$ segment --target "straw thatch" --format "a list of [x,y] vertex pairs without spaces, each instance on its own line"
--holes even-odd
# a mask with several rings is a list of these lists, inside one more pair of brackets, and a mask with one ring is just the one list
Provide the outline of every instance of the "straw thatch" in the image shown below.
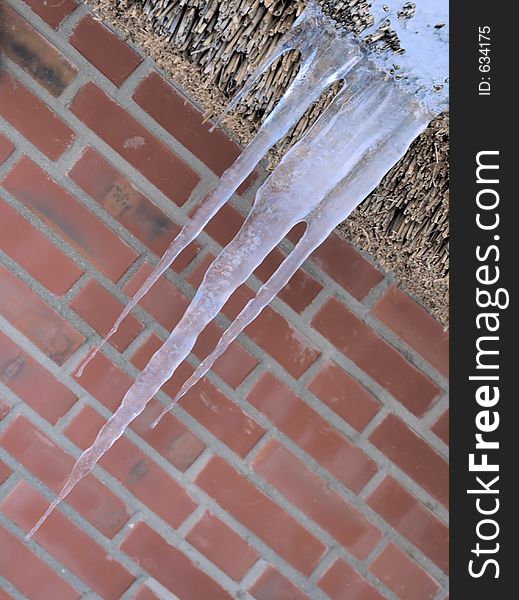
[[[252,69],[290,27],[305,5],[304,0],[86,0],[105,18],[137,43],[198,101],[210,116],[219,113],[227,100],[243,83]],[[379,188],[361,205],[352,218],[339,229],[347,238],[368,251],[385,267],[396,273],[406,287],[417,295],[440,320],[447,322],[448,260],[448,173],[447,169],[448,117],[442,114],[413,145],[406,157],[388,174]],[[264,116],[273,106],[297,73],[299,55],[294,52],[285,55],[262,77],[236,114],[224,122],[243,144],[249,140]],[[360,31],[371,20],[365,0],[321,0],[324,10],[336,20],[339,26]],[[286,149],[304,133],[331,100],[334,90],[329,90],[309,111],[269,156],[270,167],[274,166]],[[377,32],[376,39],[394,47],[397,43],[391,33],[384,29]]]

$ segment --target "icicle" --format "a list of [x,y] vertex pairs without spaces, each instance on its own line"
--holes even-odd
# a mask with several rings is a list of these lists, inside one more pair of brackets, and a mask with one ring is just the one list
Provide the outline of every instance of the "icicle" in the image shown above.
[[77,369],[76,376],[81,376],[85,368],[107,341],[114,335],[125,318],[184,249],[196,238],[211,219],[246,179],[271,147],[285,135],[307,110],[331,84],[345,76],[361,57],[359,47],[350,43],[338,43],[334,31],[321,29],[316,21],[319,11],[311,4],[296,21],[293,28],[282,39],[278,48],[252,73],[243,89],[233,100],[225,112],[231,110],[252,88],[254,83],[278,57],[288,50],[298,48],[302,56],[301,69],[283,97],[265,121],[257,134],[234,163],[224,172],[216,187],[204,200],[190,220],[186,223],[153,270],[122,311],[109,332],[89,353]]
[[[313,182],[319,179],[314,171],[315,165],[308,164],[304,157],[311,157],[319,169],[321,163],[310,150],[327,144],[322,148],[328,168],[324,172],[327,183],[323,180],[321,187],[311,186],[312,193],[320,197],[324,190],[333,188],[337,181],[337,189],[331,191],[306,217],[307,228],[304,235],[290,254],[271,277],[260,289],[256,297],[250,300],[224,333],[212,353],[203,360],[191,376],[183,385],[171,403],[167,405],[151,425],[153,429],[168,411],[204,376],[232,342],[260,313],[285,285],[306,259],[351,212],[378,184],[387,171],[385,163],[376,173],[374,179],[366,179],[363,189],[355,189],[359,184],[352,180],[352,174],[357,172],[359,164],[364,168],[367,160],[374,161],[376,156],[391,157],[396,154],[395,163],[402,156],[410,143],[426,126],[430,119],[413,100],[408,111],[402,111],[398,104],[393,107],[391,103],[401,94],[394,85],[383,80],[380,76],[373,78],[371,70],[359,69],[355,76],[356,81],[349,81],[345,89],[352,97],[346,103],[343,94],[339,95],[305,138],[297,143],[287,154],[269,180],[272,188],[278,185],[276,175],[292,182],[304,173]],[[298,202],[309,208],[312,201],[309,196],[297,195]],[[356,149],[347,159],[340,151],[341,147],[350,147]],[[287,197],[275,199],[280,202],[287,203],[294,191],[293,186],[287,190]],[[326,155],[326,146],[338,150],[332,158]],[[405,141],[400,146],[394,136],[402,136]],[[395,108],[392,116],[385,116],[389,107]]]
[[303,55],[303,67],[288,92],[265,122],[257,137],[222,178],[219,185],[171,245],[153,273],[130,302],[109,335],[113,333],[123,318],[184,247],[191,241],[252,170],[264,152],[298,120],[305,109],[332,81],[345,77],[345,86],[305,136],[288,151],[274,171],[258,191],[252,208],[239,232],[209,267],[195,296],[177,325],[125,394],[120,406],[99,432],[93,444],[81,454],[62,490],[26,538],[31,537],[57,505],[95,465],[145,407],[191,351],[200,333],[219,312],[229,297],[252,273],[295,224],[303,221],[307,223],[306,232],[288,257],[231,324],[211,355],[206,358],[187,382],[165,412],[203,376],[230,343],[261,311],[290,278],[308,256],[327,236],[378,184],[384,175],[403,155],[414,138],[422,131],[433,116],[415,98],[373,65],[348,36],[338,36],[312,6],[311,18],[299,20],[300,32],[292,35]]

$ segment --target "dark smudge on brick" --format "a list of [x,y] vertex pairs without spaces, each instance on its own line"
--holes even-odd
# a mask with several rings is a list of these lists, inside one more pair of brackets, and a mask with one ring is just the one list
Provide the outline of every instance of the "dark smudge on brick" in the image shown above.
[[127,480],[129,484],[135,483],[141,480],[147,474],[148,470],[148,466],[144,460],[140,460],[132,466],[128,475]]
[[3,53],[22,68],[53,96],[58,97],[75,77],[77,72],[73,66],[57,49],[44,39],[15,11],[5,6],[0,8],[0,43]]

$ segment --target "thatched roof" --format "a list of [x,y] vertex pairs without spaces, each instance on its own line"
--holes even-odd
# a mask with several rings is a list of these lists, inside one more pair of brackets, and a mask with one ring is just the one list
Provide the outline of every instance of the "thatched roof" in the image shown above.
[[[132,38],[201,103],[210,115],[216,114],[228,98],[243,84],[252,68],[278,41],[304,7],[303,0],[88,0],[99,13]],[[447,169],[448,117],[442,114],[413,145],[406,157],[390,172],[376,191],[357,210],[340,231],[400,278],[405,286],[443,321],[447,322],[448,260],[448,173]],[[285,54],[258,82],[253,92],[239,107],[239,114],[225,123],[244,144],[248,141],[265,115],[277,101],[295,75],[299,66],[297,52]],[[360,31],[371,19],[366,0],[321,0],[324,10],[334,18],[340,26]],[[332,89],[316,103],[270,155],[270,164],[274,165],[281,154],[303,134],[327,105],[333,95]],[[391,46],[395,42],[389,31],[381,30],[376,34]],[[191,65],[187,76],[185,60]]]

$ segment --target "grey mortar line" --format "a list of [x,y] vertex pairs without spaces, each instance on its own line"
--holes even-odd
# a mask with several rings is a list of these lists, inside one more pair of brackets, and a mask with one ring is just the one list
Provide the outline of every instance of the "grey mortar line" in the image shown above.
[[0,590],[4,591],[8,596],[8,598],[12,598],[14,600],[27,600],[27,597],[25,596],[6,579],[0,575]]
[[52,497],[52,494],[51,495]]
[[[161,127],[154,122],[152,118],[130,99],[115,96],[109,93],[102,85],[98,85],[112,100],[116,104],[121,107],[133,118],[138,122],[197,174],[200,179],[192,193],[194,202],[199,200],[217,180],[216,176],[196,157],[192,154],[169,134],[161,136],[156,130]],[[20,67],[7,58],[5,64],[5,69],[13,74],[28,89],[39,98],[67,125],[72,129],[83,142],[96,148],[101,144],[106,149],[110,149],[109,153],[105,151],[101,154],[117,154],[120,160],[127,161],[105,142],[66,106],[61,104]],[[89,81],[97,83],[94,77],[87,77],[87,73],[81,73],[82,81]],[[45,160],[55,164],[58,169],[62,168],[61,157],[56,161]],[[146,178],[139,171],[128,162],[128,165],[136,171],[142,179]],[[149,182],[156,192],[163,194],[153,183]],[[139,112],[144,120],[136,117]],[[174,204],[173,200],[168,201]],[[67,99],[71,102],[72,98]]]
[[[167,536],[164,541],[172,543],[199,568],[231,593],[233,585],[229,586],[231,580],[200,552],[183,540],[172,526],[167,524],[127,490],[123,485],[119,484],[120,489],[116,491],[112,490],[113,485],[108,488],[128,507],[135,513],[144,513],[148,517],[146,521],[152,528],[157,529],[150,522],[149,513],[155,515],[153,521],[161,523],[163,529],[167,529]],[[142,570],[140,566],[119,549],[118,533],[112,538],[107,537],[95,528],[92,524],[69,505],[63,503],[60,507],[62,513],[101,547],[109,553],[133,575]],[[19,476],[23,476],[23,480],[30,482],[33,487],[49,501],[56,495],[35,476],[2,449],[0,455],[8,465],[20,465],[17,470]],[[97,479],[106,486],[105,476],[99,480],[99,473]],[[17,536],[23,539],[24,534]],[[6,495],[11,490],[6,490]],[[110,476],[115,482],[119,482]],[[162,531],[161,536],[165,537]]]

